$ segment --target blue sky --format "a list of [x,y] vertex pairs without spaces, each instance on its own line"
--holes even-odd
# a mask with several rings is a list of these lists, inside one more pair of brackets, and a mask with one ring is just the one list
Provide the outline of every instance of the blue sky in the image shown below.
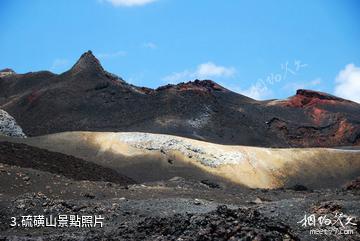
[[19,73],[42,70],[50,70],[58,74],[71,67],[82,53],[90,49],[100,60],[105,69],[118,75],[133,84],[150,87],[196,79],[212,79],[230,89],[259,99],[284,98],[293,95],[297,88],[313,89],[331,93],[360,102],[360,2],[355,0],[276,0],[271,1],[249,0],[118,0],[61,0],[57,1],[39,0],[0,0],[0,68],[10,67]]

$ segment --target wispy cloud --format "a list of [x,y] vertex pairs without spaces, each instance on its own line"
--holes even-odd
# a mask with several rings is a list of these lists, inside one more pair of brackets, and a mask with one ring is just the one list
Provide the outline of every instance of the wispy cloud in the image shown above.
[[310,81],[295,82],[289,83],[283,86],[283,89],[289,91],[294,92],[299,89],[313,89],[319,86],[322,82],[321,78],[317,78]]
[[235,86],[234,87],[223,85],[226,87],[227,87],[233,91],[251,98],[258,100],[263,100],[270,99],[273,97],[273,93],[271,89],[270,89],[265,85],[261,84],[260,82],[256,82],[256,83],[245,89],[239,88],[241,87]]
[[195,74],[201,78],[216,77],[230,77],[234,75],[236,71],[235,72],[235,68],[231,67],[229,67],[219,66],[211,62],[207,62],[198,66],[198,68]]
[[336,78],[335,85],[335,92],[334,90],[335,95],[360,103],[360,67],[358,67],[351,63],[351,64],[346,65],[344,69],[340,71]]
[[115,51],[117,52],[105,53],[100,53],[95,55],[100,59],[107,59],[119,57],[123,57],[127,55],[127,52],[123,51]]
[[116,7],[132,7],[141,6],[152,3],[158,0],[99,0],[102,2],[107,2],[111,4]]
[[207,63],[200,64],[195,70],[185,70],[181,72],[175,72],[169,75],[164,77],[163,80],[168,83],[172,83],[174,84],[176,83],[194,79],[200,79],[221,78],[227,78],[232,77],[236,74],[236,69],[233,67],[228,67],[216,65],[216,64],[211,62],[207,62]]
[[172,84],[177,84],[177,83],[186,81],[195,78],[191,76],[195,75],[194,74],[193,72],[186,70],[185,70],[181,72],[175,72],[171,74],[164,77],[163,80],[164,82]]
[[[245,89],[234,88],[234,91],[247,96],[254,99],[259,100],[263,100],[270,99],[274,98],[274,93],[272,89],[271,89],[266,85],[261,82],[256,82],[256,83],[250,86],[249,88]],[[310,81],[306,81],[293,83],[286,84],[286,85],[281,88],[283,89],[295,93],[296,90],[301,89],[313,89],[319,85],[321,84],[321,78],[317,78],[315,79]]]
[[157,47],[157,45],[155,43],[151,42],[145,42],[147,43],[143,43],[142,46],[142,47],[150,49],[156,49]]
[[252,84],[247,88],[242,88],[239,84],[233,83],[229,83],[224,81],[220,81],[219,84],[232,91],[246,96],[257,100],[263,100],[272,99],[274,95],[273,91],[266,85],[265,85],[260,82],[256,82]]
[[258,100],[262,100],[269,99],[272,95],[272,91],[266,86],[264,86],[258,83],[256,83],[248,88],[248,89],[237,91],[240,93],[248,97]]
[[55,59],[52,64],[50,68],[51,71],[58,72],[64,71],[68,66],[69,68],[69,60],[65,59],[57,58],[59,59]]

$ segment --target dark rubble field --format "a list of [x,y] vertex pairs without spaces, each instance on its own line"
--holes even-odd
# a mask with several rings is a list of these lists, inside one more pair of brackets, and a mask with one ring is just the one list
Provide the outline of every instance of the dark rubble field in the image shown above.
[[[339,212],[355,216],[360,216],[359,201],[359,180],[355,180],[346,187],[333,190],[308,190],[300,184],[291,189],[266,190],[260,189],[248,189],[226,183],[215,183],[205,180],[201,181],[187,180],[180,177],[149,183],[135,183],[130,179],[105,168],[91,165],[83,160],[25,145],[2,142],[0,146],[0,240],[360,240],[359,221],[355,227],[353,235],[309,235],[309,227],[303,228],[299,222],[303,218],[305,213],[310,213],[334,215]],[[100,215],[104,216],[103,227],[83,228],[36,228],[10,227],[12,217],[19,218],[24,215],[60,215],[61,214]]]

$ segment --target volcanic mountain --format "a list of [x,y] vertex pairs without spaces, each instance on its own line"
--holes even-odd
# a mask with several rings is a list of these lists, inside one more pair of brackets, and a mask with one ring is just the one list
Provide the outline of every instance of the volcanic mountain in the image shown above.
[[71,69],[59,75],[46,71],[6,75],[0,78],[0,107],[14,117],[27,136],[35,136],[66,131],[99,131],[146,132],[176,135],[223,144],[275,147],[324,147],[360,145],[360,104],[324,93],[307,90],[298,90],[296,95],[285,100],[258,101],[231,91],[210,80],[197,80],[176,85],[169,85],[153,89],[134,86],[125,82],[122,78],[105,71],[92,52],[85,52]]

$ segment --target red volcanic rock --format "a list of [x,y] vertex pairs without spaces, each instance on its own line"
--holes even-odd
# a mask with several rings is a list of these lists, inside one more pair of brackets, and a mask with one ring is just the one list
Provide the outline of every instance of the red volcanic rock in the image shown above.
[[311,116],[316,124],[320,124],[326,117],[327,119],[328,112],[324,110],[317,107],[313,107],[311,111]]
[[332,95],[325,93],[316,91],[300,89],[296,91],[296,95],[282,102],[283,105],[291,107],[311,107],[315,105],[322,104],[336,104],[342,102],[352,103],[352,102]]
[[299,89],[298,91],[297,89],[296,95],[305,97],[309,98],[326,99],[331,100],[335,100],[344,101],[344,99],[338,97],[325,93],[317,91],[301,89]]
[[309,90],[299,89],[295,96],[282,101],[272,101],[270,104],[286,109],[289,113],[298,112],[303,113],[303,115],[296,114],[293,117],[289,116],[282,119],[274,119],[268,123],[271,130],[280,135],[292,146],[312,146],[325,147],[341,145],[360,145],[360,115],[359,104],[326,93]]

